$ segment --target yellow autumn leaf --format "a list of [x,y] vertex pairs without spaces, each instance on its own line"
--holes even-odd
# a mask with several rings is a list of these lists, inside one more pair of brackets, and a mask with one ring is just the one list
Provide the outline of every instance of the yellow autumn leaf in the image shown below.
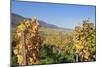
[[24,24],[20,24],[17,28],[18,30],[23,31],[25,30],[25,25]]
[[85,53],[84,56],[85,59],[88,59],[90,55],[90,53],[88,51],[84,50],[83,52]]
[[23,63],[23,59],[24,60],[22,55],[17,55],[18,59],[18,63],[21,64]]
[[32,62],[33,64],[33,59],[31,58],[29,58],[31,64]]
[[85,53],[88,51],[84,50],[82,51]]
[[26,27],[31,26],[31,23],[28,19],[25,23],[25,26],[28,26]]
[[86,55],[83,57],[86,59],[88,59],[88,56]]
[[18,49],[14,49],[14,53],[15,55],[18,54]]
[[81,49],[81,46],[77,44],[78,45],[75,45],[77,49]]

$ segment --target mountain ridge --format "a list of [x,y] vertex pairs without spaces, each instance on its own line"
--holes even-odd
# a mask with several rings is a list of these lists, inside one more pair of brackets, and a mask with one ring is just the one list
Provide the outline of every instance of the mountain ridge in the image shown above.
[[[11,13],[11,21],[12,27],[16,27],[20,22],[21,21],[25,19],[29,19],[31,18],[26,18],[20,15],[13,13]],[[41,27],[49,28],[54,29],[60,29],[70,31],[72,31],[72,29],[59,27],[55,25],[51,24],[49,24],[46,22],[42,20],[38,20]]]

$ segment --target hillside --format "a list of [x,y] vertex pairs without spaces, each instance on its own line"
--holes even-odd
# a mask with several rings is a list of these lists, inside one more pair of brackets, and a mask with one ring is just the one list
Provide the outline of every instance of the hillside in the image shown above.
[[[59,27],[55,25],[51,24],[49,24],[46,22],[42,20],[38,20],[41,27],[45,29],[46,28],[58,30],[63,31],[72,31],[72,29]],[[19,25],[19,22],[25,19],[29,19],[31,18],[26,18],[17,14],[13,13],[11,13],[11,23],[13,28],[15,28],[18,23]]]

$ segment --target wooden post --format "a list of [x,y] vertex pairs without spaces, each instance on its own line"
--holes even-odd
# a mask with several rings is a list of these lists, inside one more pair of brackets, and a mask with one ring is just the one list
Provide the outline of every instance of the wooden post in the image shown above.
[[22,65],[26,65],[26,55],[25,42],[25,34],[26,33],[22,32],[22,40],[21,38],[22,43],[23,47],[22,45],[23,49],[22,47],[23,52],[22,50],[23,55],[23,59],[24,57]]
[[78,62],[78,54],[76,52],[76,62]]

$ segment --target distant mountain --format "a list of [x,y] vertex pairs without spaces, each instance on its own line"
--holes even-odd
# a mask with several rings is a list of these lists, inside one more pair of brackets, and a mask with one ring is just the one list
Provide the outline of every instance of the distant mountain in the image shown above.
[[[26,18],[17,14],[13,13],[11,15],[11,21],[12,27],[16,27],[16,25],[20,23],[20,21],[24,20],[25,19],[29,19],[31,18]],[[41,27],[49,28],[54,29],[60,29],[70,31],[72,31],[72,29],[70,29],[62,28],[52,24],[48,24],[47,22],[40,20],[38,20]]]
[[[31,19],[29,18],[25,18],[17,14],[12,13],[11,16],[11,22],[13,26],[15,26],[21,21],[25,19]],[[38,20],[41,27],[45,27],[54,28],[60,28],[56,26],[57,25],[49,24],[41,20]]]
[[11,23],[13,27],[14,27],[21,21],[25,19],[25,18],[19,15],[12,13],[11,16]]
[[49,24],[41,20],[38,20],[40,25],[40,26],[44,27],[55,28],[61,28],[57,26],[52,24]]

